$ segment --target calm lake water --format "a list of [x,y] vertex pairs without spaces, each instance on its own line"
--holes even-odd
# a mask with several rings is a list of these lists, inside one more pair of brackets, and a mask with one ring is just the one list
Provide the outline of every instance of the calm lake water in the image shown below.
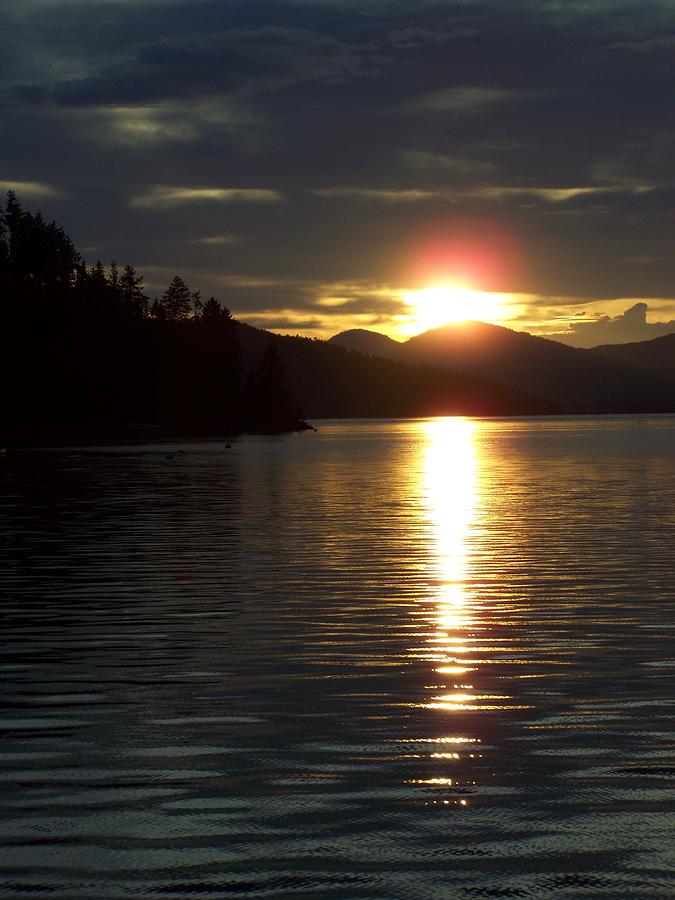
[[0,460],[0,565],[3,702],[0,723],[0,894],[73,898],[140,896],[495,897],[675,897],[675,565],[675,417],[318,422],[320,432],[213,443],[19,451]]

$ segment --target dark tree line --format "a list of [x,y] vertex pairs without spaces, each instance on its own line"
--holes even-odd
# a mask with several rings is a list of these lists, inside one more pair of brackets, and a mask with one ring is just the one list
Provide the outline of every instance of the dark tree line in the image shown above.
[[92,436],[123,433],[140,424],[158,426],[168,434],[232,434],[242,430],[288,430],[298,424],[290,397],[283,389],[283,375],[276,350],[270,347],[243,385],[237,325],[229,310],[212,297],[205,301],[177,275],[161,296],[150,300],[142,277],[130,264],[121,269],[113,262],[107,269],[100,261],[88,266],[62,227],[24,209],[11,191],[3,208],[0,204],[0,295],[2,404],[0,430],[6,441],[77,435]]

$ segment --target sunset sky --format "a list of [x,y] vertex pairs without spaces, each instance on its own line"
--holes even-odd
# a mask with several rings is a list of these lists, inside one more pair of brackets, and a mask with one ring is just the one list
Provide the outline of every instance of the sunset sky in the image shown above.
[[27,207],[61,222],[89,261],[132,263],[144,274],[151,294],[161,293],[176,272],[205,297],[213,293],[245,321],[272,330],[326,337],[346,327],[367,327],[399,338],[450,319],[480,318],[586,345],[647,338],[675,330],[675,3],[670,0],[491,0],[3,0],[0,4],[0,190],[14,189]]

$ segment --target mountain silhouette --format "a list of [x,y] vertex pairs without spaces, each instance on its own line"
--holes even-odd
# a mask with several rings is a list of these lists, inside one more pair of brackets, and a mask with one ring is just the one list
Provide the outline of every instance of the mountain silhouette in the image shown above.
[[462,322],[436,328],[402,342],[391,341],[380,334],[363,330],[343,332],[331,338],[329,343],[373,355],[382,354],[399,361],[451,369],[456,372],[482,378],[538,397],[569,413],[587,413],[666,412],[675,411],[675,382],[666,372],[671,336],[647,342],[630,351],[622,351],[621,346],[591,350],[573,348],[545,338],[482,322]]
[[329,339],[328,343],[371,356],[400,360],[406,359],[405,345],[383,334],[365,329],[351,329],[342,332]]
[[675,383],[675,333],[644,341],[613,345],[603,345],[593,348],[591,352],[596,355],[612,361],[620,363],[640,373],[647,373],[651,375]]
[[[266,345],[272,342],[276,347],[283,365],[287,386],[298,404],[300,415],[309,418],[355,417],[408,417],[432,415],[522,415],[559,412],[557,405],[515,388],[495,383],[486,378],[414,362],[406,363],[347,349],[330,342],[315,339],[277,335],[239,322],[237,332],[244,372],[250,369]],[[390,339],[377,334],[378,346],[385,346]]]

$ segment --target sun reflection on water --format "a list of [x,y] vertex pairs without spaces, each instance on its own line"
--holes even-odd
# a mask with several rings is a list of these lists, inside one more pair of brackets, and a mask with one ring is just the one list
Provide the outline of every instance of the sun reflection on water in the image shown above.
[[[416,655],[433,666],[434,683],[426,686],[430,692],[419,706],[443,717],[437,721],[442,730],[440,737],[425,737],[422,742],[430,745],[425,756],[431,770],[412,782],[436,790],[465,791],[455,768],[467,762],[481,742],[467,726],[475,711],[494,708],[500,699],[474,690],[474,681],[480,662],[474,637],[480,630],[480,613],[472,584],[472,539],[479,508],[478,466],[476,432],[478,422],[458,417],[431,420],[425,423],[419,473],[421,513],[428,527],[428,551],[426,573],[429,593],[417,601],[424,639]],[[440,801],[457,806],[459,799]],[[437,769],[452,766],[452,774]]]
[[409,704],[427,713],[417,740],[425,767],[410,784],[424,785],[442,799],[429,802],[466,807],[470,805],[461,795],[476,792],[478,783],[491,776],[486,754],[490,755],[505,712],[528,708],[515,704],[513,696],[504,692],[508,682],[503,671],[509,651],[508,638],[499,637],[502,622],[501,613],[496,614],[491,586],[494,559],[485,557],[486,538],[490,531],[490,503],[498,501],[491,492],[490,460],[482,436],[483,422],[454,416],[424,422],[415,486],[426,537],[424,571],[426,590],[416,601],[416,628],[419,640],[412,654],[425,667],[423,692]]
[[[454,657],[469,652],[471,643],[466,633],[472,622],[473,601],[468,584],[468,545],[477,505],[477,465],[474,441],[475,421],[462,418],[432,419],[425,426],[427,440],[422,467],[423,501],[427,518],[432,528],[433,554],[429,564],[431,580],[434,587],[432,599],[434,632],[427,641],[439,654],[437,674],[463,676],[473,671]],[[470,695],[462,695],[462,701],[448,701],[448,708],[457,708],[458,703],[470,701]]]

